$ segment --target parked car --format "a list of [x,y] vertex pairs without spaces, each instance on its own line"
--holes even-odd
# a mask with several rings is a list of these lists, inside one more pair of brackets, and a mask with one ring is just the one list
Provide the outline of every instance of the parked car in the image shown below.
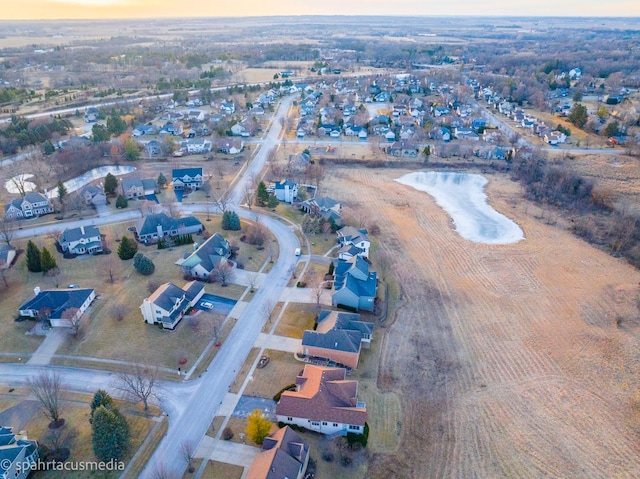
[[202,308],[211,309],[213,308],[213,304],[211,302],[207,301],[203,301],[201,304],[201,306]]

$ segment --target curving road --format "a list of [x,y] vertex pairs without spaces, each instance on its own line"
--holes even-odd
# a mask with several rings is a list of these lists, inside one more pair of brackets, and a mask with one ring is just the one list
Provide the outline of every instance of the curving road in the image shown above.
[[[206,371],[197,379],[186,383],[160,382],[158,390],[159,404],[169,417],[169,430],[142,472],[142,477],[154,477],[157,470],[161,465],[180,478],[187,467],[179,452],[181,442],[188,440],[196,444],[202,440],[219,406],[254,344],[266,320],[269,309],[275,305],[273,298],[279,298],[296,266],[298,260],[293,251],[301,246],[292,228],[272,217],[240,208],[239,204],[244,200],[246,186],[258,176],[265,164],[270,150],[278,145],[281,132],[280,118],[285,116],[293,101],[293,96],[283,99],[264,139],[261,150],[257,153],[243,176],[239,180],[231,193],[230,208],[246,219],[257,220],[273,233],[279,244],[279,256],[273,267],[230,333]],[[105,388],[118,395],[113,386],[114,373],[105,371],[66,367],[51,367],[62,374],[65,386],[70,390],[85,392]],[[129,211],[108,216],[59,224],[51,224],[17,231],[15,237],[19,238],[50,233],[63,227],[69,227],[104,224],[130,220],[139,217],[139,211]],[[43,368],[21,364],[0,364],[0,383],[11,385],[25,384],[27,380],[40,372]],[[207,205],[201,204],[181,205],[184,213],[206,212]]]

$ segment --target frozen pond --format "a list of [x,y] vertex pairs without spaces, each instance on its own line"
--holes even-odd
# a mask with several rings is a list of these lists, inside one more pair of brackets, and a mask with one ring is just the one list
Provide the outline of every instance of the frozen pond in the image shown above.
[[460,236],[473,242],[488,244],[506,244],[518,242],[524,238],[523,231],[515,222],[495,210],[488,204],[484,189],[487,179],[481,175],[451,172],[417,172],[405,175],[395,180],[417,190],[425,192],[433,196],[437,203],[441,207],[452,217],[457,231]]
[[25,192],[34,191],[36,187],[35,183],[27,180],[35,176],[32,174],[22,174],[15,176],[5,182],[5,187],[8,192],[14,194],[21,194],[21,187]]
[[[92,169],[80,176],[76,177],[64,182],[64,186],[69,193],[73,192],[94,181],[105,177],[109,173],[115,176],[127,174],[135,171],[135,167],[129,166],[104,166]],[[53,189],[46,194],[50,198],[56,198],[58,194],[57,188]]]

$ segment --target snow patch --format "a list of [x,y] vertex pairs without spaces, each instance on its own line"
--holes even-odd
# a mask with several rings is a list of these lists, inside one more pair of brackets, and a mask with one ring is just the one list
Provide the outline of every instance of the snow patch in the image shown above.
[[33,177],[33,174],[21,174],[13,177],[5,182],[5,188],[9,193],[16,194],[22,194],[22,192],[17,185],[21,185],[25,192],[35,191],[36,187],[35,183],[26,180]]
[[453,219],[457,233],[463,238],[473,242],[487,244],[506,244],[515,243],[525,238],[524,234],[520,227],[510,219],[493,209],[487,202],[487,197],[484,191],[484,187],[488,181],[482,175],[452,172],[418,172],[405,175],[395,181],[432,195],[439,206],[443,208]]

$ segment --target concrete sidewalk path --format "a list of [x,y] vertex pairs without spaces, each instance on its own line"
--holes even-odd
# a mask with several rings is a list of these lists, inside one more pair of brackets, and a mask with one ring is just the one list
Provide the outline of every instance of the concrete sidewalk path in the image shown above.
[[53,328],[48,332],[46,337],[35,352],[33,354],[27,363],[31,365],[48,365],[58,349],[64,341],[67,336],[70,332],[70,328],[64,328],[60,327],[58,328]]
[[301,350],[301,340],[296,338],[292,338],[281,336],[265,334],[266,333],[260,333],[254,344],[254,347],[276,350],[294,353]]

